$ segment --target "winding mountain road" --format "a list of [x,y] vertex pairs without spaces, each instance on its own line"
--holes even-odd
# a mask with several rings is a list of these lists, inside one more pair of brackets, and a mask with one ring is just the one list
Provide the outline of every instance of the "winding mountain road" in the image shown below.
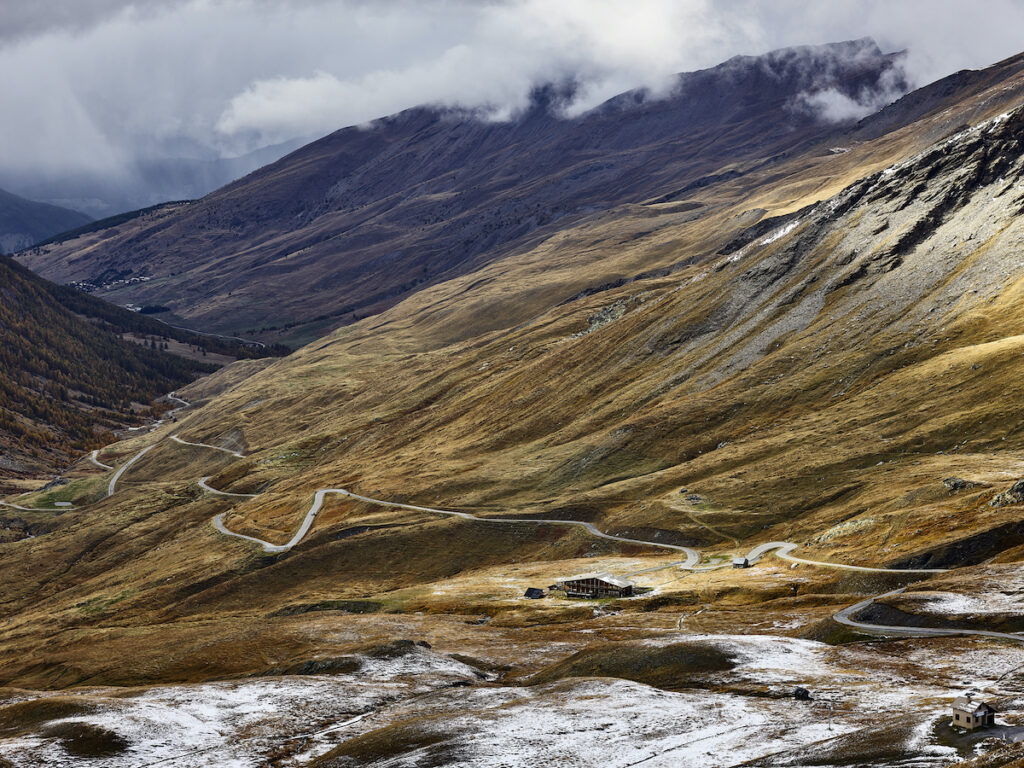
[[843,609],[832,617],[839,624],[853,628],[861,632],[876,635],[896,635],[906,637],[978,636],[1009,640],[1017,642],[1024,642],[1024,634],[1005,633],[992,631],[948,628],[936,628],[870,624],[858,621],[852,617],[878,600],[903,593],[906,588],[900,588],[869,598]]
[[125,472],[133,465],[159,444],[153,444],[141,450],[136,454],[117,470],[115,474],[108,483],[107,496],[108,498],[115,493],[117,484]]
[[[343,488],[326,488],[315,491],[313,502],[291,539],[282,545],[230,530],[224,523],[225,512],[213,517],[213,525],[219,533],[258,544],[268,553],[282,553],[291,550],[306,537],[322,508],[328,495],[335,495],[383,507],[448,516],[481,523],[552,525],[581,528],[593,537],[616,542],[656,548],[683,553],[684,559],[663,565],[636,571],[628,575],[633,576],[673,567],[694,572],[707,571],[730,567],[729,558],[722,556],[715,556],[721,561],[702,566],[700,553],[691,547],[609,534],[586,521],[543,518],[503,518],[481,517],[465,512],[388,501],[360,495]],[[900,589],[861,601],[840,611],[834,618],[838,623],[867,633],[911,637],[961,635],[975,635],[1024,642],[1024,636],[979,630],[958,630],[872,625],[857,621],[852,617],[878,599],[900,593]],[[745,556],[750,565],[770,554],[793,563],[857,572],[923,574],[943,573],[947,569],[891,569],[812,560],[795,557],[791,554],[799,545],[793,542],[773,541],[754,546]],[[117,469],[108,484],[107,497],[113,496],[122,475],[160,443],[155,443],[142,449]],[[218,451],[240,459],[247,458],[242,452],[206,443],[188,441],[175,434],[168,438],[178,444]],[[219,496],[240,499],[255,499],[260,494],[246,494],[222,491],[209,485],[212,476],[206,476],[197,481],[203,491]],[[191,405],[173,393],[167,397],[182,404],[168,413],[168,417]],[[70,508],[55,510],[31,509],[0,501],[1,505],[24,511],[65,511]],[[93,451],[87,458],[100,468],[113,469],[98,460],[98,451]]]
[[[663,565],[635,571],[630,576],[676,567],[695,572],[715,570],[731,566],[728,558],[719,556],[720,562],[700,566],[701,555],[695,548],[605,533],[590,522],[549,518],[482,517],[465,512],[388,501],[360,495],[343,488],[327,488],[315,491],[313,502],[292,538],[284,544],[275,544],[260,538],[231,531],[224,524],[225,513],[218,514],[213,520],[213,525],[221,534],[257,543],[268,553],[288,552],[305,538],[323,507],[327,495],[333,494],[383,507],[448,516],[482,523],[552,525],[581,528],[594,537],[615,542],[663,549],[682,553],[685,559]],[[792,542],[773,541],[754,546],[745,557],[749,563],[754,563],[770,553],[792,562],[820,567],[865,572],[882,572],[893,573],[894,569],[860,566],[803,559],[790,555],[799,545]],[[106,497],[112,496],[125,472],[160,443],[155,443],[142,449],[116,470],[108,485]],[[240,459],[246,458],[245,453],[207,443],[188,441],[173,433],[168,439],[179,444],[221,452]],[[198,479],[198,485],[203,491],[224,497],[243,499],[255,498],[260,494],[247,494],[222,491],[209,485],[212,475]],[[946,569],[899,569],[898,573],[941,573]],[[172,393],[167,397],[183,404],[171,413],[187,408],[191,404]],[[113,469],[98,461],[98,451],[93,451],[88,459],[101,468]],[[53,510],[31,509],[0,501],[2,505],[25,511],[65,511]]]
[[198,482],[199,487],[205,491],[218,495],[227,497],[244,498],[255,498],[260,494],[250,494],[227,492],[216,489],[207,484],[212,477],[213,476],[207,476],[200,479]]
[[98,456],[99,450],[95,449],[89,454],[88,459],[91,463],[100,468],[106,470],[111,470],[114,468],[111,466],[103,463],[99,461]]
[[167,416],[173,416],[180,411],[191,407],[191,403],[179,397],[175,393],[171,392],[167,397],[168,400],[172,400],[177,402],[181,405],[179,407],[168,412]]
[[748,554],[747,558],[750,563],[756,562],[769,552],[774,551],[775,556],[794,563],[829,568],[861,572],[882,573],[943,573],[949,569],[897,569],[861,566],[821,561],[810,560],[794,557],[789,554],[800,546],[791,542],[768,542],[754,547]]
[[240,459],[245,458],[245,455],[237,451],[233,451],[229,449],[209,444],[197,442],[192,442],[181,439],[176,433],[175,435],[171,435],[169,439],[182,445],[205,448],[217,451],[219,451]]
[[[316,490],[313,503],[305,515],[299,528],[287,543],[278,545],[259,538],[231,531],[224,524],[225,513],[217,514],[212,523],[220,533],[259,544],[267,553],[280,553],[289,551],[305,537],[322,508],[327,494],[335,494],[351,499],[385,507],[450,516],[477,522],[494,523],[530,523],[581,527],[594,537],[620,542],[649,546],[681,552],[686,556],[684,560],[633,572],[629,577],[674,567],[695,572],[728,568],[731,564],[727,558],[722,562],[700,567],[700,552],[693,548],[607,534],[588,522],[557,519],[517,518],[491,518],[481,517],[465,512],[393,502],[363,496],[341,488]],[[859,602],[844,609],[833,617],[838,623],[872,634],[914,637],[960,635],[975,635],[1024,642],[1024,636],[980,630],[948,630],[925,628],[872,625],[856,621],[853,616],[879,598],[901,593],[903,588]],[[793,563],[856,572],[914,574],[945,573],[947,569],[891,569],[812,560],[795,557],[791,554],[799,545],[793,542],[773,541],[754,546],[746,555],[747,561],[752,564],[770,554]],[[208,484],[211,476],[199,480],[199,486],[205,491],[220,495],[253,498],[257,494],[235,494],[217,490]],[[180,443],[202,446],[228,452],[224,449],[199,443],[188,443],[179,439]]]
[[[313,504],[305,515],[299,528],[288,543],[279,545],[254,537],[232,532],[223,525],[223,513],[215,518],[214,525],[221,533],[261,544],[265,551],[276,553],[288,551],[305,537],[323,506],[327,494],[337,494],[351,499],[385,507],[450,516],[477,522],[506,524],[513,523],[543,524],[581,527],[594,537],[619,542],[660,548],[681,552],[686,556],[684,560],[634,572],[630,576],[676,566],[683,570],[702,571],[730,567],[727,562],[698,567],[701,557],[697,550],[689,547],[626,537],[605,533],[589,522],[558,519],[524,518],[498,518],[480,517],[470,513],[387,501],[359,495],[342,488],[316,490]],[[771,552],[783,559],[797,563],[829,568],[864,572],[905,573],[912,574],[945,572],[946,569],[889,569],[801,559],[789,555],[800,545],[790,542],[775,541],[757,545],[746,556],[750,563],[756,562]],[[254,497],[248,494],[230,494],[208,486],[209,476],[198,483],[204,490],[222,495]]]
[[77,509],[76,507],[70,506],[58,508],[40,508],[42,507],[30,508],[21,506],[11,503],[3,501],[0,501],[0,506],[2,506],[25,512],[65,512]]
[[[215,518],[214,524],[221,533],[260,543],[266,552],[282,552],[290,550],[305,537],[322,508],[327,494],[334,494],[384,507],[449,516],[477,522],[504,524],[526,524],[573,526],[582,528],[595,537],[613,541],[662,548],[683,553],[687,557],[676,565],[684,569],[695,569],[700,560],[700,554],[693,548],[618,536],[602,532],[589,522],[557,519],[517,518],[494,518],[480,517],[464,512],[440,509],[387,501],[359,495],[342,488],[329,488],[316,491],[312,505],[305,515],[298,529],[290,541],[282,545],[276,545],[261,539],[232,532],[223,525],[223,514]],[[229,495],[208,486],[208,477],[199,482],[205,490],[224,495]]]

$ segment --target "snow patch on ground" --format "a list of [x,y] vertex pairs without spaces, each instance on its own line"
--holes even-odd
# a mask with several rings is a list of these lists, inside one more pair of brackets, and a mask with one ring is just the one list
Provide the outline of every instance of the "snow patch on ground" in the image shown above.
[[[908,734],[892,745],[893,765],[938,766],[948,763],[954,753],[934,743],[934,724],[945,715],[959,685],[994,686],[1010,671],[1024,664],[1024,649],[970,642],[949,653],[927,640],[907,641],[896,646],[855,645],[835,647],[808,640],[768,635],[690,635],[670,632],[638,642],[651,647],[678,644],[720,648],[735,658],[735,669],[714,675],[714,691],[695,686],[676,693],[621,679],[591,678],[568,679],[544,685],[499,687],[482,680],[478,670],[420,646],[397,658],[363,658],[359,672],[332,676],[264,678],[204,684],[163,686],[144,691],[104,688],[60,693],[82,697],[97,706],[97,712],[71,719],[109,728],[130,741],[129,752],[86,763],[95,768],[135,768],[164,760],[177,768],[257,768],[283,745],[293,744],[297,750],[284,765],[302,765],[341,742],[388,725],[411,720],[437,732],[448,764],[454,768],[532,768],[545,765],[664,768],[680,766],[725,767],[779,752],[795,766],[808,749],[823,754],[843,746],[831,739],[856,732],[870,739],[880,721],[897,714],[907,719]],[[36,736],[0,742],[0,756],[18,767],[44,765],[65,768],[87,764],[67,754],[55,740]],[[379,768],[415,765],[422,752],[415,750],[374,763]],[[809,688],[814,702],[796,702],[790,694],[795,684]],[[54,695],[10,690],[6,700]],[[577,647],[566,643],[566,655]]]
[[540,765],[625,767],[639,763],[653,768],[699,765],[705,768],[734,765],[779,750],[794,748],[853,730],[853,726],[834,723],[830,732],[826,718],[792,718],[795,702],[717,694],[702,691],[668,692],[625,680],[596,679],[516,690],[494,689],[477,691],[471,713],[456,718],[449,724],[453,732],[473,735],[457,739],[459,757],[450,765],[465,768],[526,768]]
[[775,230],[759,241],[759,245],[768,245],[780,239],[791,232],[800,224],[800,220],[797,219]]
[[[119,755],[89,761],[88,765],[106,768],[134,768],[163,760],[177,768],[252,768],[264,764],[263,757],[288,738],[304,735],[314,737],[318,732],[400,700],[465,681],[478,679],[472,667],[441,655],[418,649],[404,656],[390,659],[363,658],[361,670],[352,674],[329,676],[300,676],[160,687],[136,694],[115,689],[93,689],[69,694],[83,696],[99,708],[96,712],[56,722],[87,722],[117,733],[131,744],[127,751]],[[0,756],[18,768],[43,765],[61,768],[83,765],[82,760],[67,753],[56,739],[33,737],[0,741]]]
[[922,607],[929,613],[945,615],[984,614],[1019,614],[1024,611],[1024,594],[995,592],[989,592],[969,595],[950,593],[936,593],[925,596]]
[[805,680],[819,676],[829,675],[834,676],[835,670],[829,665],[826,657],[832,647],[823,643],[795,638],[771,635],[687,635],[683,636],[667,636],[645,640],[645,644],[657,646],[686,643],[714,646],[736,657],[736,666],[730,674],[765,683],[789,682]]

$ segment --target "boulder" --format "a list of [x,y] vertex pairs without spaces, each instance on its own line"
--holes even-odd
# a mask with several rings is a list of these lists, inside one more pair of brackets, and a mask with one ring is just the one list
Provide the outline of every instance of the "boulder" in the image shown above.
[[947,489],[953,492],[970,489],[975,487],[975,483],[963,479],[955,476],[944,478],[943,483]]

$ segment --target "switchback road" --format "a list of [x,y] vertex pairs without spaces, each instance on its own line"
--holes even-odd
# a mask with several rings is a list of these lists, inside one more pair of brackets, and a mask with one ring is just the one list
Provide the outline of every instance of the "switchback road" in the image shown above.
[[[291,539],[282,545],[230,530],[224,523],[225,513],[217,514],[212,521],[215,529],[222,534],[259,544],[268,553],[288,552],[306,537],[322,508],[328,495],[336,495],[378,506],[453,517],[480,523],[550,525],[581,528],[593,537],[621,543],[657,548],[682,553],[685,559],[668,564],[634,572],[631,576],[672,567],[695,572],[729,567],[730,562],[721,555],[715,557],[720,561],[701,566],[701,555],[695,548],[605,533],[587,521],[540,518],[512,518],[480,517],[471,513],[388,501],[364,496],[342,488],[323,488],[315,492],[313,501]],[[974,635],[1024,642],[1024,636],[978,630],[951,630],[913,627],[879,626],[856,621],[853,616],[871,604],[877,597],[867,599],[842,610],[834,617],[837,622],[864,632],[911,637],[925,636]],[[944,573],[945,569],[891,569],[803,559],[791,555],[800,546],[794,542],[772,541],[754,546],[745,556],[750,565],[770,554],[797,564],[859,572],[910,574]],[[154,443],[135,454],[116,471],[108,484],[107,498],[115,493],[117,484],[128,469],[160,443]],[[246,458],[242,452],[206,443],[187,441],[175,434],[169,437],[172,442],[221,452],[240,459]],[[259,495],[221,491],[209,485],[211,476],[198,480],[199,487],[206,492],[224,497],[251,499]],[[169,412],[168,417],[190,405],[172,393],[169,398],[181,403],[181,407]],[[93,451],[89,456],[90,461],[101,468],[112,469],[98,460],[98,451]],[[26,511],[63,511],[67,510],[33,510],[5,502],[0,502],[4,506]],[[903,591],[897,590],[878,597],[886,597]]]

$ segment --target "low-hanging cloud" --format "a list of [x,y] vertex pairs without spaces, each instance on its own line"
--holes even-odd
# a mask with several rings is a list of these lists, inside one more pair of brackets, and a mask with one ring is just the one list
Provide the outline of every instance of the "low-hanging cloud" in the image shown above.
[[[571,78],[581,85],[578,108],[590,106],[617,93],[639,85],[660,89],[670,74],[706,62],[715,64],[720,54],[714,51],[733,35],[706,2],[677,2],[673,0],[563,0],[555,4],[544,0],[521,0],[514,2],[483,4],[434,4],[414,22],[438,28],[433,49],[425,53],[417,46],[399,47],[386,66],[375,68],[326,66],[306,76],[258,79],[232,98],[215,125],[222,136],[253,132],[278,140],[307,129],[322,132],[365,121],[422,103],[451,104],[505,116],[524,106],[531,88],[540,83]],[[389,14],[399,7],[417,17],[415,7],[393,4],[355,10],[361,28],[372,32],[392,24]]]
[[[790,108],[800,111],[810,112],[822,120],[833,123],[857,120],[875,112],[891,103],[908,91],[909,85],[902,59],[899,64],[884,71],[878,81],[856,93],[848,94],[835,87],[822,87],[799,94]],[[872,47],[865,46],[865,51]]]
[[[273,142],[318,135],[424,103],[458,105],[500,117],[515,114],[538,83],[571,79],[578,85],[576,101],[566,111],[580,112],[621,91],[640,86],[664,92],[676,72],[711,66],[737,54],[754,54],[780,47],[873,36],[884,50],[908,49],[907,72],[920,84],[965,67],[980,67],[1017,52],[1024,20],[1023,0],[990,0],[969,4],[954,0],[832,0],[823,4],[798,0],[377,0],[35,0],[32,4],[0,1],[0,102],[6,106],[0,154],[0,181],[27,174],[106,173],[115,178],[146,158],[233,156]],[[829,120],[861,115],[895,94],[876,94],[854,99],[823,91],[805,96]]]

